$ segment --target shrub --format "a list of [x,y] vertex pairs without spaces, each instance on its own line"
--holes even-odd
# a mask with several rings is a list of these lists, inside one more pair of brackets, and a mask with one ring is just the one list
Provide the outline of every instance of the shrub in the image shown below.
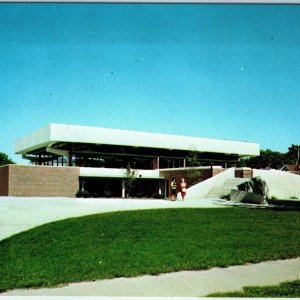
[[144,193],[142,192],[137,192],[135,196],[138,198],[141,198],[145,197]]
[[151,196],[155,199],[164,199],[165,197],[163,194],[155,193]]
[[91,197],[91,195],[88,191],[84,190],[78,190],[77,194],[76,192],[76,197],[79,198],[87,198]]
[[104,196],[107,198],[111,198],[113,196],[113,192],[109,190],[104,190]]
[[98,198],[102,196],[99,192],[93,192],[92,194],[91,192],[91,197],[96,198]]

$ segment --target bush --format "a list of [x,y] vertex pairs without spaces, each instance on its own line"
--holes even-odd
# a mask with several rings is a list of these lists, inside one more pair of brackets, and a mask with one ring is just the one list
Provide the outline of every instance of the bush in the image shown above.
[[91,197],[96,198],[98,198],[102,196],[101,193],[97,192],[92,192],[91,195]]
[[91,195],[88,191],[84,190],[78,190],[77,194],[76,192],[76,197],[79,198],[90,198],[91,196]]
[[151,196],[155,199],[164,199],[165,197],[163,194],[155,193]]
[[134,195],[138,198],[142,198],[145,197],[144,193],[142,192],[138,192]]
[[109,190],[104,190],[104,196],[107,198],[111,198],[113,196],[113,192]]

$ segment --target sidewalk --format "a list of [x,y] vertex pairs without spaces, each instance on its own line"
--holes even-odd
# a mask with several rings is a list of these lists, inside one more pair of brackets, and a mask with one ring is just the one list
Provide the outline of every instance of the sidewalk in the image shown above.
[[[120,278],[70,284],[66,286],[48,289],[36,289],[14,290],[1,294],[1,296],[81,296],[126,297],[132,296],[147,297],[203,297],[211,293],[240,290],[243,286],[262,285],[274,285],[284,281],[300,279],[300,258],[287,260],[267,262],[224,268],[215,268],[204,271],[185,271],[154,276],[143,276],[135,278]],[[224,207],[227,201],[219,199],[199,199],[173,202],[164,200],[146,199],[108,199],[44,198],[0,197],[0,240],[17,233],[42,224],[67,218],[99,213],[124,210],[150,209],[161,208],[206,207]]]
[[146,199],[131,199],[109,198],[59,198],[25,197],[0,197],[0,240],[25,230],[47,223],[68,218],[100,213],[125,210],[151,209],[160,208],[199,207],[220,207],[226,200],[216,199],[197,199],[189,200],[184,202],[180,201],[172,202],[168,200]]
[[300,258],[287,260],[266,262],[241,266],[234,266],[226,268],[215,268],[205,271],[186,271],[164,274],[156,276],[145,276],[134,278],[119,278],[108,280],[101,280],[93,282],[86,282],[70,284],[66,286],[55,288],[33,289],[14,290],[1,294],[1,296],[91,296],[114,297],[131,297],[135,296],[144,297],[203,297],[211,293],[218,292],[226,292],[240,290],[245,286],[261,285],[259,286],[275,285],[283,281],[294,280],[300,278]]

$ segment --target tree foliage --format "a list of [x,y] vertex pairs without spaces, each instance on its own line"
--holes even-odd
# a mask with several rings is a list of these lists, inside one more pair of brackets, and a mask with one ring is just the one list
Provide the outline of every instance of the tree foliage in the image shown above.
[[299,164],[300,162],[299,156],[300,154],[300,145],[296,145],[292,144],[288,149],[288,151],[285,155],[286,164]]
[[198,153],[196,150],[192,150],[190,153],[188,158],[187,159],[187,166],[191,168],[187,169],[186,176],[186,181],[188,182],[189,186],[191,186],[199,182],[200,177],[202,172],[197,167],[202,166],[198,157]]
[[15,164],[15,162],[14,162],[10,159],[6,153],[0,152],[0,166],[10,164]]
[[277,151],[273,151],[269,149],[260,151],[260,156],[247,158],[243,159],[240,160],[238,165],[241,167],[247,167],[259,169],[271,168],[274,169],[279,169],[283,166],[287,164],[299,164],[298,149],[300,149],[300,145],[294,145],[294,144],[288,148],[288,152],[284,153],[279,152]]
[[126,170],[124,174],[123,181],[125,186],[126,196],[131,196],[131,193],[133,189],[135,186],[135,182],[137,178],[138,172],[137,170],[131,168],[130,164],[128,163]]

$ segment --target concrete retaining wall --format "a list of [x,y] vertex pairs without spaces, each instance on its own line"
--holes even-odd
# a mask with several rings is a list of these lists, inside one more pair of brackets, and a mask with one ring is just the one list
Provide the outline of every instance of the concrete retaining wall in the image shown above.
[[274,196],[280,199],[290,199],[290,197],[294,196],[300,199],[300,175],[298,175],[282,171],[274,170],[261,170],[253,169],[253,177],[260,176],[264,180],[265,180],[269,188],[269,195],[270,197]]
[[264,204],[265,202],[264,196],[262,195],[258,195],[253,193],[237,190],[231,190],[230,196],[230,200],[236,202],[246,203],[257,204]]
[[219,174],[189,188],[188,187],[186,199],[202,198],[215,186],[224,184],[224,183],[227,179],[234,178],[235,176],[235,168],[231,168]]

